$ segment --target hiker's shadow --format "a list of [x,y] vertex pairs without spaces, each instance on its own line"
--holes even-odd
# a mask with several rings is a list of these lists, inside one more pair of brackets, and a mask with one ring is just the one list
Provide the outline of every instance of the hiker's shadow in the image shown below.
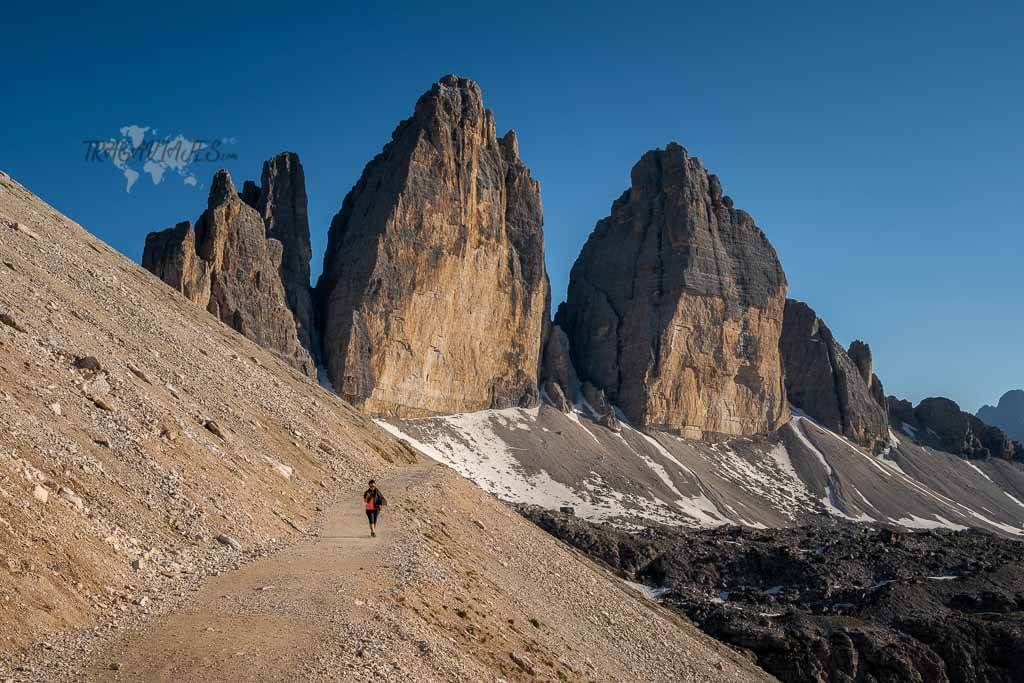
[[318,538],[325,539],[369,539],[371,538],[367,533],[362,535],[322,535]]

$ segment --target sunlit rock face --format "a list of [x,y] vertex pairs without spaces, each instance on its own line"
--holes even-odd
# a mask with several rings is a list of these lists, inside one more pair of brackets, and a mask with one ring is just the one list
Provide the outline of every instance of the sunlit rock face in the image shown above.
[[613,204],[610,215],[598,223],[571,271],[568,298],[556,321],[569,336],[574,364],[581,380],[595,385],[637,426],[675,431],[692,438],[763,433],[779,427],[788,417],[779,350],[787,282],[775,250],[749,214],[734,207],[731,199],[723,195],[720,181],[676,143],[646,153],[632,169],[630,188]]
[[542,332],[547,319],[550,296],[543,258],[542,211],[539,186],[520,159],[515,132],[497,138],[493,114],[484,107],[480,86],[470,80],[448,75],[418,100],[413,116],[397,125],[390,142],[367,166],[331,224],[323,272],[316,290],[324,361],[331,383],[342,396],[373,415],[414,416],[536,404]]

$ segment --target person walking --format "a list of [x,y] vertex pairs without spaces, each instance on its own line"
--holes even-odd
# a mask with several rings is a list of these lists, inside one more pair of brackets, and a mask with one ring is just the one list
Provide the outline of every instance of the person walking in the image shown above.
[[369,480],[369,488],[365,491],[363,496],[366,513],[369,523],[371,537],[376,537],[375,533],[378,517],[381,510],[387,503],[385,498],[377,488],[374,480]]

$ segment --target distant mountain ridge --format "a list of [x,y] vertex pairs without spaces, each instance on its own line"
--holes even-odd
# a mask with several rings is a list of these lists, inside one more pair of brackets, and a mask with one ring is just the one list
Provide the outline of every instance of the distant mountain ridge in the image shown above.
[[996,406],[986,405],[977,412],[977,417],[986,423],[995,427],[999,427],[1015,440],[1024,442],[1024,390],[1018,389],[1008,391],[1001,397]]

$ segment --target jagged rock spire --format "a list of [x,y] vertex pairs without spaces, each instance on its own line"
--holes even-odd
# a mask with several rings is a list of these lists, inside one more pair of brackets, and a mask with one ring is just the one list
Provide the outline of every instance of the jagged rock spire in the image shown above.
[[881,383],[872,372],[870,349],[863,341],[851,344],[849,353],[835,340],[830,329],[806,303],[787,299],[781,345],[788,398],[792,405],[826,427],[876,452],[888,444],[888,410],[884,398],[880,401]]
[[720,181],[675,142],[663,149],[647,152],[632,169],[631,185],[613,205],[610,216],[598,222],[571,271],[568,298],[556,321],[568,333],[579,378],[596,386],[638,426],[672,430],[696,438],[722,434],[741,435],[772,431],[788,417],[778,350],[787,281],[773,247],[748,214],[732,207],[732,201],[723,195]]
[[142,265],[230,326],[259,344],[277,353],[283,359],[311,377],[315,377],[315,365],[304,347],[299,343],[294,319],[286,303],[285,291],[278,274],[284,250],[280,241],[266,238],[263,219],[258,212],[241,200],[227,170],[218,170],[212,179],[207,209],[197,221],[194,230],[189,223],[179,223],[176,227],[147,236]]
[[281,241],[283,252],[279,274],[285,290],[288,305],[294,315],[300,342],[314,357],[317,351],[316,334],[310,277],[310,262],[312,254],[304,171],[297,153],[283,152],[264,162],[260,186],[249,180],[243,184],[242,199],[259,212],[264,221],[266,238]]
[[372,160],[332,221],[322,275],[316,290],[324,359],[332,383],[343,396],[372,413],[410,416],[532,404],[537,400],[537,372],[549,294],[543,258],[542,211],[539,186],[519,158],[515,134],[497,139],[493,114],[485,108],[479,85],[465,77],[445,76],[418,100],[412,117],[400,123],[382,152]]

